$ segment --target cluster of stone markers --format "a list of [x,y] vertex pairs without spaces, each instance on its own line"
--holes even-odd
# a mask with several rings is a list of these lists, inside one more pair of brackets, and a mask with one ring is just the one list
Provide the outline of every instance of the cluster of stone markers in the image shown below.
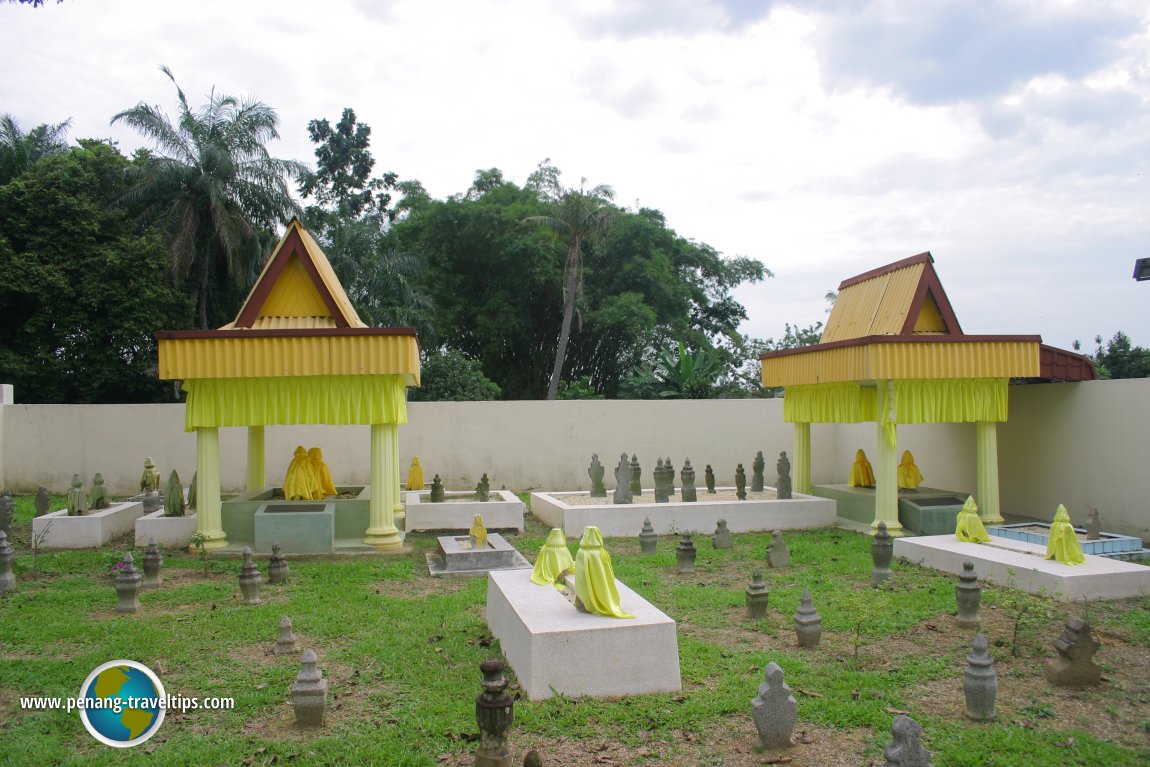
[[[142,502],[145,514],[157,511],[163,506],[165,516],[184,516],[188,508],[194,508],[195,474],[186,500],[178,473],[173,468],[161,495],[161,477],[151,457],[146,457],[139,485],[141,493],[129,500]],[[80,474],[73,475],[66,497],[67,516],[82,516],[90,512],[109,508],[110,502],[102,473],[96,472],[93,477],[91,490],[85,492]],[[50,512],[50,493],[44,486],[40,486],[35,497],[35,516],[40,517]],[[3,502],[0,502],[0,530],[10,534],[12,492],[6,489],[2,495],[7,497],[9,514],[6,525],[3,509]]]
[[[443,503],[446,499],[446,492],[441,478],[439,474],[435,474],[430,485],[429,492],[429,502],[434,503]],[[480,502],[486,502],[490,500],[490,481],[485,471],[476,486],[473,500]]]
[[[612,496],[614,504],[629,504],[642,493],[641,467],[636,455],[623,453],[614,471],[616,486]],[[671,457],[664,459],[659,457],[652,472],[653,489],[656,503],[669,503],[676,492],[675,481],[675,470]],[[696,473],[688,457],[679,473],[680,485],[679,494],[681,502],[697,502]],[[777,461],[776,498],[789,500],[792,496],[789,459],[784,450]],[[597,454],[593,454],[587,473],[591,481],[590,496],[606,498],[608,494],[604,481],[605,470]],[[761,450],[756,455],[752,464],[751,492],[762,492],[765,488],[764,472],[766,464]],[[747,483],[745,470],[740,462],[735,470],[736,495],[739,500],[747,500]],[[715,476],[711,465],[707,464],[703,473],[707,494],[716,494]]]

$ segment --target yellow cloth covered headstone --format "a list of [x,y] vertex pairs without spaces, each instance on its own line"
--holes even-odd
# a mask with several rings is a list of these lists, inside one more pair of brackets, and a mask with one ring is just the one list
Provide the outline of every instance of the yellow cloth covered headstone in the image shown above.
[[624,612],[621,608],[610,556],[603,546],[603,538],[600,529],[595,526],[586,526],[575,561],[576,596],[588,612],[609,617],[624,618],[635,618],[631,614]]
[[561,580],[565,574],[574,568],[574,561],[570,554],[563,531],[558,528],[553,528],[550,533],[544,547],[539,552],[531,578],[532,582],[541,586],[552,585],[561,590],[567,589]]
[[326,495],[337,495],[338,491],[334,484],[329,468],[323,459],[322,450],[318,447],[311,447],[308,452],[309,460],[311,461],[316,478],[321,492],[317,495],[312,496],[317,500],[321,499]]
[[416,491],[424,489],[424,476],[422,467],[418,456],[413,456],[407,476],[405,485],[407,491]]
[[284,499],[289,500],[315,500],[315,493],[321,491],[314,467],[305,448],[301,445],[295,449],[293,459],[289,465],[283,484]]
[[986,531],[982,521],[978,514],[978,507],[972,496],[969,496],[957,516],[956,539],[960,541],[978,543],[990,541],[990,536]]
[[483,518],[481,514],[475,514],[472,527],[470,528],[469,535],[473,538],[475,547],[482,547],[486,546],[488,537],[487,531],[484,524]]
[[1048,545],[1045,559],[1054,559],[1058,562],[1070,565],[1077,565],[1085,563],[1085,558],[1070,520],[1067,510],[1064,505],[1060,504],[1053,519],[1049,534]]
[[923,476],[915,463],[911,451],[907,450],[903,453],[902,459],[898,467],[898,487],[905,489],[916,489],[923,481]]
[[855,461],[852,465],[850,479],[848,484],[852,487],[872,487],[876,484],[872,466],[866,456],[864,450],[858,449],[856,453],[856,457]]

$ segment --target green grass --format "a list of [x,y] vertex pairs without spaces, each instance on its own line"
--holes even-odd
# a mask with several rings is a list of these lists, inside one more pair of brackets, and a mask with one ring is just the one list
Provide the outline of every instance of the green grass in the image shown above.
[[[486,580],[434,580],[427,576],[422,553],[435,543],[429,536],[411,536],[414,551],[408,556],[293,560],[287,584],[264,587],[262,606],[243,606],[237,589],[238,560],[211,558],[206,581],[196,554],[165,552],[166,587],[142,594],[143,612],[118,616],[110,569],[123,551],[42,553],[34,565],[28,549],[32,499],[17,500],[18,590],[0,603],[0,765],[390,764],[428,767],[473,750],[475,696],[479,691],[478,663],[499,651],[483,620]],[[888,742],[892,710],[908,710],[917,685],[961,676],[961,658],[918,653],[887,660],[882,648],[954,614],[954,579],[898,562],[892,579],[880,589],[869,588],[869,538],[835,529],[787,534],[794,566],[778,572],[764,567],[768,535],[737,535],[735,549],[717,551],[700,535],[697,577],[675,576],[672,538],[662,538],[657,554],[640,555],[635,540],[608,540],[618,577],[677,621],[684,692],[607,700],[557,698],[516,704],[514,734],[638,745],[679,740],[683,732],[703,741],[719,728],[747,726],[750,702],[768,660],[780,663],[799,701],[800,722],[841,731],[866,728],[868,757],[881,761],[881,748]],[[75,713],[20,711],[18,696],[73,696],[88,673],[100,663],[124,657],[158,668],[170,695],[235,697],[233,711],[198,711],[169,719],[143,748],[106,748],[88,736]],[[922,724],[936,765],[1145,765],[1147,753],[1094,738],[1057,719],[1057,707],[1035,700],[1034,729],[1009,721],[978,725],[910,711]],[[271,654],[281,615],[290,615],[304,646],[316,649],[331,684],[328,727],[312,734],[293,731],[285,702],[299,659]],[[1092,623],[1150,647],[1145,602],[1090,606]],[[809,587],[824,621],[823,652],[795,648],[791,619],[803,588]],[[762,568],[771,594],[768,620],[753,625],[744,616],[743,591],[753,570]],[[543,544],[546,530],[536,524],[511,541],[531,559]]]

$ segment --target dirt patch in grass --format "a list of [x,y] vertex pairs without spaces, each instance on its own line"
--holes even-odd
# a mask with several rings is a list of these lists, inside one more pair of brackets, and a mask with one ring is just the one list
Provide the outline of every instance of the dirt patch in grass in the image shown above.
[[391,598],[405,600],[421,600],[431,596],[439,596],[455,593],[471,585],[473,579],[466,577],[435,577],[427,575],[404,581],[392,580],[381,581],[368,586],[373,593]]

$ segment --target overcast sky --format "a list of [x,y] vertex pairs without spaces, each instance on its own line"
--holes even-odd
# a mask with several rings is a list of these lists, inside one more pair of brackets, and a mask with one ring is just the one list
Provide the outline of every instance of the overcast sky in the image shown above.
[[737,292],[750,316],[742,331],[757,337],[782,336],[784,323],[806,325],[825,318],[824,294],[849,276],[929,249],[965,333],[1041,334],[1045,342],[1064,347],[1125,329],[1139,345],[1150,346],[1150,284],[1132,280],[1134,259],[1150,255],[1150,9],[1145,2],[1036,0],[1020,2],[661,0],[260,1],[51,0],[44,8],[0,3],[0,112],[12,113],[25,129],[72,118],[71,137],[113,137],[127,155],[142,142],[129,128],[108,125],[113,114],[144,101],[175,113],[175,90],[158,66],[169,65],[194,106],[212,90],[258,98],[278,110],[282,139],[271,144],[272,155],[314,163],[305,124],[318,116],[335,122],[348,105],[371,127],[376,168],[421,181],[437,199],[467,190],[476,170],[495,167],[520,185],[545,157],[562,170],[565,185],[610,183],[621,205],[660,208],[675,231],[729,254],[759,258],[776,277]]

